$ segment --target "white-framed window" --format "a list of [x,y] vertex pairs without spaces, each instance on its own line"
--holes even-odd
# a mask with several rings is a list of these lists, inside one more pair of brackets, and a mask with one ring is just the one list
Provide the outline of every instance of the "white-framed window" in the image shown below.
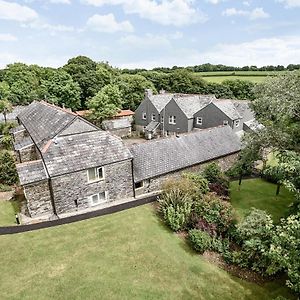
[[197,117],[196,123],[198,124],[196,125],[202,125],[203,124],[203,120],[202,117]]
[[95,206],[100,204],[103,203],[107,202],[108,196],[108,192],[105,191],[105,192],[98,193],[93,195],[89,196],[89,201],[91,206]]
[[164,121],[164,116],[162,116],[160,118],[162,124]]
[[240,121],[241,120],[235,120],[235,126],[238,127],[239,127]]
[[144,120],[146,120],[147,116],[148,115],[144,112],[143,111],[142,118]]
[[94,182],[99,181],[104,179],[104,169],[103,167],[100,167],[96,168],[91,168],[87,170],[87,174],[88,182]]
[[226,125],[224,126],[228,125],[228,120],[224,120],[223,123],[223,125]]
[[141,182],[136,182],[135,185],[135,189],[140,189],[144,187],[144,181],[139,181]]
[[169,124],[173,124],[172,125],[176,124],[176,116],[169,116]]
[[151,116],[151,120],[154,121],[156,120],[156,115],[153,113]]

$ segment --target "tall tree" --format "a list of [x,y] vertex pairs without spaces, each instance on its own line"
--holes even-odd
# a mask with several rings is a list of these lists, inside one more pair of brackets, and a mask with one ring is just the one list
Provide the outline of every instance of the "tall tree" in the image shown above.
[[[257,120],[265,126],[257,132],[251,133],[251,143],[258,144],[260,149],[268,149],[278,154],[279,162],[285,176],[283,182],[287,187],[295,192],[300,201],[300,182],[299,178],[300,174],[300,71],[293,71],[277,77],[270,78],[264,83],[256,87],[257,98],[253,101],[251,105]],[[251,147],[250,142],[247,147]]]
[[135,110],[144,98],[144,94],[146,89],[151,89],[155,94],[156,90],[152,82],[148,80],[144,77],[140,75],[132,75],[124,74],[116,78],[115,82],[118,86],[122,94],[123,98],[123,108]]
[[5,123],[7,123],[7,114],[11,112],[12,112],[13,108],[11,103],[8,99],[10,95],[10,90],[9,85],[5,82],[0,82],[0,112],[3,113],[4,117]]
[[122,105],[122,95],[117,85],[109,84],[104,87],[92,98],[88,101],[88,106],[91,111],[90,117],[94,120],[100,123],[105,119],[113,116],[121,109]]
[[71,76],[66,72],[62,70],[49,69],[45,74],[43,79],[41,79],[41,84],[39,90],[39,95],[41,99],[46,99],[53,103],[61,106],[65,106],[74,110],[78,110],[81,106],[80,99],[80,93],[81,91],[78,83],[74,82]]

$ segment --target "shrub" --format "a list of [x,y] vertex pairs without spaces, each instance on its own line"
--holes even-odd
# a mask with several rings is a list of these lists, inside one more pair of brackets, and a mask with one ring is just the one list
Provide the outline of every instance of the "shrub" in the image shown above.
[[203,176],[211,183],[218,182],[218,179],[222,176],[222,172],[219,166],[215,163],[210,163],[212,164],[207,165],[203,172]]
[[215,193],[219,196],[224,197],[228,197],[229,195],[229,187],[224,185],[220,183],[210,183],[209,186],[210,191]]
[[232,207],[230,203],[223,201],[215,195],[211,193],[203,196],[203,198],[196,202],[194,211],[197,216],[202,218],[209,224],[213,224],[216,226],[218,233],[225,233],[233,222],[234,218],[234,212]]
[[211,240],[212,240],[209,234],[200,230],[193,229],[189,231],[189,233],[188,237],[191,244],[193,248],[194,249],[198,252],[202,254],[205,251],[210,249],[211,247]]
[[241,246],[241,250],[232,253],[232,258],[233,262],[243,267],[249,267],[253,270],[262,274],[265,274],[267,269],[271,262],[268,254],[270,247],[274,229],[273,222],[271,216],[264,211],[252,208],[252,210],[241,223],[237,225],[237,239]]
[[197,191],[191,187],[189,180],[184,179],[168,181],[164,186],[164,188],[159,200],[159,206],[164,220],[169,227],[174,231],[176,231],[184,229],[189,221],[192,209],[193,197]]
[[5,151],[0,152],[0,183],[5,184],[11,185],[16,183],[18,181],[18,177],[16,169],[15,162],[13,157],[8,151],[4,150]]
[[5,135],[1,138],[0,143],[2,147],[3,148],[7,150],[9,150],[13,147],[12,146],[13,141],[12,136],[8,135]]
[[14,128],[18,125],[16,124],[18,123],[9,121],[5,124],[6,123],[0,123],[0,134],[3,135],[9,135],[9,133],[10,129]]
[[184,173],[183,176],[183,178],[185,178],[189,180],[195,184],[198,189],[198,190],[201,195],[205,194],[209,191],[208,180],[204,178],[201,174],[189,173]]
[[186,202],[179,205],[171,206],[171,205],[167,207],[162,209],[163,217],[166,223],[174,232],[184,229],[189,219],[189,218],[191,211],[192,203]]
[[186,197],[186,196],[192,199],[195,199],[199,197],[199,192],[198,188],[195,183],[191,180],[187,178],[180,178],[178,179],[174,179],[166,181],[162,186],[163,194],[173,192],[171,193],[176,193],[176,198],[180,199],[182,197]]
[[196,213],[192,212],[188,226],[188,227],[192,229],[196,229],[207,232],[210,236],[216,236],[217,234],[217,228],[216,224],[212,224],[207,222],[203,217],[199,217]]

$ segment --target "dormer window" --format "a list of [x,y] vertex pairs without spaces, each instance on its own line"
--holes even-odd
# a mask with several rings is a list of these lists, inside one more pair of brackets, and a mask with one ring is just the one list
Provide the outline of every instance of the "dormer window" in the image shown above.
[[241,120],[235,120],[235,126],[238,127],[239,127],[240,121]]

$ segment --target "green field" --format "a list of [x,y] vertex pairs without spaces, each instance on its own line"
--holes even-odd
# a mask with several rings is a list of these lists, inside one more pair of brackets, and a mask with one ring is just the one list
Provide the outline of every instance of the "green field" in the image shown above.
[[18,205],[16,201],[5,201],[1,200],[0,203],[0,226],[3,226],[16,225],[15,220],[15,215],[18,210]]
[[225,80],[233,80],[237,79],[242,80],[247,80],[255,83],[259,83],[264,81],[267,77],[274,76],[281,74],[282,74],[287,71],[233,71],[230,71],[226,72],[202,72],[194,73],[201,77],[208,82],[221,83]]
[[282,187],[278,196],[276,196],[276,185],[265,181],[261,179],[250,179],[248,180],[243,180],[239,192],[238,187],[238,181],[232,182],[230,186],[230,196],[232,205],[235,207],[239,219],[241,220],[251,209],[253,207],[267,211],[268,213],[272,215],[274,222],[278,222],[280,218],[285,216],[289,209],[289,205],[293,203],[294,199],[293,195],[283,187]]
[[167,229],[156,214],[152,205],[147,205],[107,216],[38,231],[8,236],[0,236],[0,251],[1,269],[0,290],[1,300],[10,299],[151,299],[196,299],[211,300],[220,299],[224,300],[245,299],[273,299],[280,295],[287,297],[292,297],[283,282],[276,281],[259,285],[245,281],[230,275],[226,272],[205,260],[190,249],[189,245],[181,238]]

